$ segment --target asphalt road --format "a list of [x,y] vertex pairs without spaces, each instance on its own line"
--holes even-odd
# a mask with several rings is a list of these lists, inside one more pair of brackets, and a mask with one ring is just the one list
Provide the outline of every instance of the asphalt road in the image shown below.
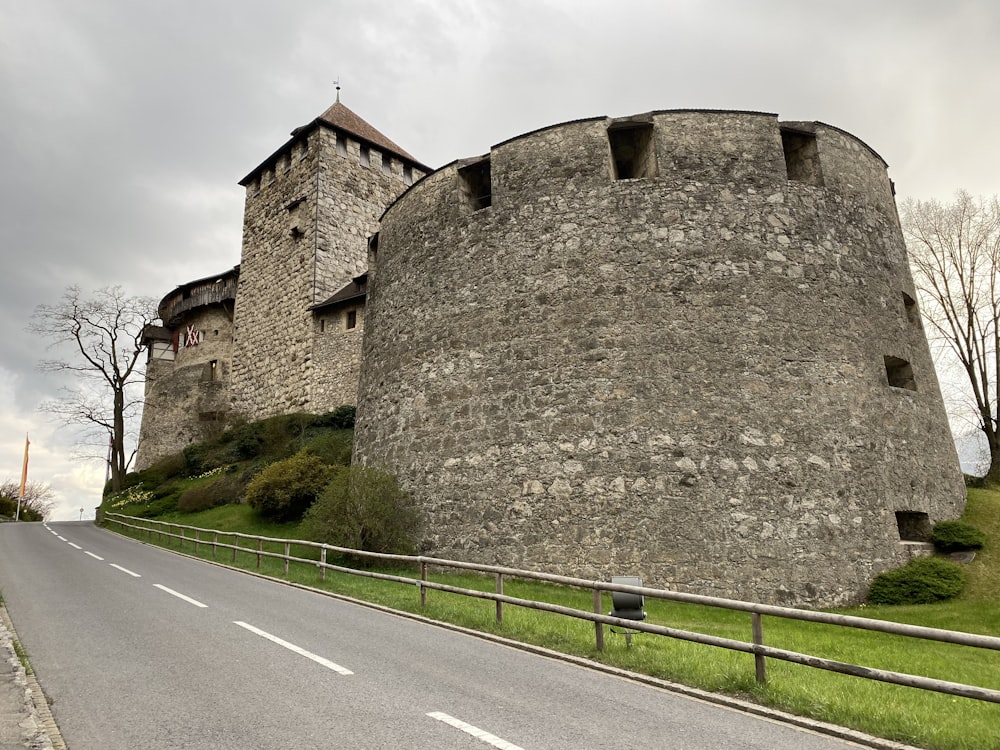
[[840,750],[857,745],[426,624],[239,573],[130,541],[86,523],[0,524],[0,591],[70,750],[309,748],[476,750],[561,750],[645,748],[660,750]]

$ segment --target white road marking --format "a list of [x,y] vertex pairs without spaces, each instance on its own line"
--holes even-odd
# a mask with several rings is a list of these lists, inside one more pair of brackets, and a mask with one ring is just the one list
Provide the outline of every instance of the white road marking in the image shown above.
[[100,561],[104,561],[104,558],[97,555],[89,551],[84,551],[85,553],[86,554]]
[[160,584],[154,584],[155,587],[161,590],[187,602],[201,608],[207,608],[207,605]]
[[116,564],[111,563],[110,566],[119,570],[133,577],[139,578],[141,575],[133,572],[123,567]]
[[350,675],[354,674],[352,671],[335,663],[288,642],[246,623],[241,621],[234,621],[235,624],[253,633],[269,640],[300,655],[312,660],[342,675]]
[[61,540],[62,541],[67,542],[68,540],[60,535],[57,534],[57,538]]
[[430,712],[427,716],[445,723],[470,735],[488,744],[501,750],[523,750],[522,748],[471,725],[442,712]]
[[74,543],[70,542],[68,542],[69,546],[70,546],[78,550],[82,550],[82,547]]

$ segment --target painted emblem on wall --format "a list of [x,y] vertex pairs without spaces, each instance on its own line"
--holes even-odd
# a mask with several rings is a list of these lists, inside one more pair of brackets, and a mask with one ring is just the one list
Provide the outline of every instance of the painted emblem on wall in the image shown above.
[[204,335],[202,331],[195,329],[193,325],[188,325],[186,331],[184,344],[185,348],[189,347],[196,346],[203,341]]

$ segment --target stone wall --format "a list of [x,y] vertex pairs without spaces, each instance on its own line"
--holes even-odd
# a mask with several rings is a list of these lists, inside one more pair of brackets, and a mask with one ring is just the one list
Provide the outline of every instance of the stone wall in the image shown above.
[[[151,349],[146,371],[145,403],[140,431],[136,470],[143,470],[163,457],[180,451],[190,443],[207,439],[223,428],[229,408],[229,384],[232,356],[232,311],[230,307],[220,304],[190,309],[174,320],[175,354],[172,345],[164,348]],[[189,341],[187,335],[189,327],[195,334]]]
[[311,384],[310,403],[314,411],[322,413],[343,405],[356,405],[361,363],[361,345],[364,328],[364,300],[330,311],[316,312],[313,346],[314,376]]
[[[786,165],[782,127],[772,114],[703,112],[654,112],[652,149],[641,162],[655,176],[618,180],[605,118],[558,125],[508,141],[490,150],[490,206],[475,211],[460,162],[433,173],[399,199],[383,216],[377,262],[371,269],[355,447],[357,461],[388,466],[426,509],[425,547],[435,554],[596,577],[636,573],[654,586],[782,603],[833,605],[857,601],[872,576],[907,557],[896,514],[924,515],[929,522],[961,515],[965,493],[928,348],[913,305],[914,292],[885,165],[871,149],[845,132],[817,123],[792,123],[811,163]],[[913,377],[900,379],[898,361]]]

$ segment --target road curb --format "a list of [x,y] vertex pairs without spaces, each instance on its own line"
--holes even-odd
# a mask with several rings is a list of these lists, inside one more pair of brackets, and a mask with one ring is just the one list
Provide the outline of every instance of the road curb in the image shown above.
[[13,625],[5,606],[0,602],[0,650],[3,656],[8,658],[14,669],[14,683],[24,689],[24,708],[23,717],[18,723],[26,748],[33,750],[68,750],[57,726],[41,687],[33,674],[28,674],[14,648],[14,642],[17,638]]

